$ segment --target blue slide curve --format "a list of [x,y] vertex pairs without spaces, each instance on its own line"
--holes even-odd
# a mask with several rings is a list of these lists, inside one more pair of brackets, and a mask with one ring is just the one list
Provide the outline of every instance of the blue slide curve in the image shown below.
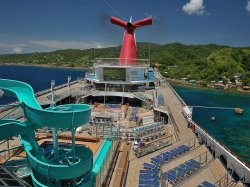
[[61,181],[73,179],[76,183],[76,186],[90,186],[94,183],[91,180],[90,174],[93,166],[93,154],[91,150],[86,147],[76,145],[74,158],[68,155],[66,151],[60,149],[60,160],[56,162],[56,161],[44,155],[35,138],[34,130],[41,127],[47,126],[51,128],[72,129],[88,123],[91,113],[91,106],[83,104],[74,104],[64,105],[42,109],[42,108],[34,97],[34,92],[31,86],[25,83],[17,81],[5,79],[0,79],[0,89],[3,90],[6,95],[17,97],[27,119],[26,121],[12,120],[0,120],[0,139],[5,139],[14,136],[19,135],[21,141],[27,154],[27,158],[31,166],[33,183],[36,186],[61,186]]

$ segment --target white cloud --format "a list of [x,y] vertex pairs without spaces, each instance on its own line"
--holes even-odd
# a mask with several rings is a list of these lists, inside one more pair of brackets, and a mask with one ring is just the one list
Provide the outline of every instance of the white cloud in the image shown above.
[[102,49],[100,48],[104,48],[100,45],[96,45],[95,48]]
[[250,1],[247,1],[246,11],[247,10],[249,13],[250,11]]
[[1,48],[4,49],[2,48],[9,49],[14,49],[15,47],[22,48],[27,46],[27,44],[21,43],[12,43],[0,42],[0,50]]
[[29,42],[30,44],[39,46],[51,48],[56,49],[83,49],[96,48],[100,48],[113,46],[115,45],[109,44],[104,44],[97,42],[85,42],[69,41],[51,40],[34,40],[36,41],[31,41]]
[[203,9],[205,9],[204,0],[191,0],[183,6],[182,9],[184,12],[190,15],[194,14],[199,15],[203,15],[205,14],[205,10]]
[[21,48],[16,46],[16,48],[15,46],[13,50],[15,54],[16,52],[18,54],[22,52],[22,49]]
[[0,42],[0,53],[22,53],[23,49],[24,48],[28,46],[27,44],[21,43],[12,43]]
[[83,49],[81,50],[92,48],[99,48],[112,47],[117,45],[104,43],[96,42],[84,42],[78,41],[80,42],[74,41],[52,40],[33,40],[31,41],[27,41],[22,43],[2,42],[0,40],[0,54],[17,53],[22,53],[41,52],[46,52],[55,50],[68,49]]

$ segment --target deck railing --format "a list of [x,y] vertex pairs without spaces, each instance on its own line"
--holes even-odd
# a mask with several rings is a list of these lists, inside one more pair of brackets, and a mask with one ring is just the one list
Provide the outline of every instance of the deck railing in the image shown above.
[[159,139],[147,144],[144,146],[135,150],[135,154],[137,158],[141,157],[153,152],[157,151],[173,144],[173,135],[169,136],[162,138]]
[[193,128],[195,131],[195,133],[199,134],[202,138],[203,143],[204,143],[211,148],[214,153],[214,155],[217,159],[218,158],[221,156],[225,156],[223,157],[227,160],[227,164],[225,167],[233,172],[236,172],[239,177],[242,181],[243,182],[250,183],[250,172],[249,165],[248,165],[235,153],[227,147],[219,142],[197,124],[193,121],[191,122],[193,127]]
[[178,127],[176,121],[175,123],[175,119],[172,114],[171,110],[169,106],[167,106],[169,113],[170,116],[169,121],[173,128],[175,137],[176,137],[177,141],[180,141],[180,131]]
[[231,176],[230,177],[229,173],[227,173],[222,177],[218,180],[218,181],[213,184],[214,186],[221,187],[230,186],[231,184],[235,184],[235,182]]
[[106,179],[109,174],[109,172],[112,162],[115,153],[117,148],[118,148],[119,141],[115,140],[113,140],[110,149],[109,149],[107,154],[99,171],[99,172],[95,178],[96,183],[95,186],[97,187],[101,187],[106,183]]
[[124,58],[126,59],[120,58],[96,58],[94,64],[94,66],[100,66],[98,65],[109,66],[118,66],[125,67],[123,66],[138,67],[149,67],[149,64],[148,59],[134,59]]
[[126,157],[124,161],[122,173],[122,176],[119,187],[125,187],[127,175],[128,174],[129,160],[129,156],[130,152],[129,151],[126,153]]

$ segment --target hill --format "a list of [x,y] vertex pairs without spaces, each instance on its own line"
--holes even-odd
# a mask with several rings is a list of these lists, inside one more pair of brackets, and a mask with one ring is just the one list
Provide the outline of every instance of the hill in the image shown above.
[[[223,79],[227,79],[234,80],[234,75],[237,73],[242,75],[244,84],[250,85],[250,48],[245,48],[222,46],[213,44],[203,45],[184,45],[179,43],[175,43],[162,45],[152,43],[150,44],[141,42],[137,44],[138,50],[138,58],[148,59],[149,55],[149,47],[150,49],[151,65],[158,64],[159,66],[159,70],[167,77],[179,79],[184,78],[198,80],[202,80],[206,82],[214,80],[217,81]],[[115,47],[96,49],[78,50],[74,49],[62,50],[52,52],[42,53],[18,54],[0,55],[0,63],[31,64],[41,65],[43,64],[55,66],[76,67],[91,67],[93,63],[93,58],[116,58],[119,56],[120,46]]]

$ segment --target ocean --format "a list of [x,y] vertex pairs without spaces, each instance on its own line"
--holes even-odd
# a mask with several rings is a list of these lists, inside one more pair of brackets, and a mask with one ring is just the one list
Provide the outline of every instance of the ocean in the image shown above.
[[[197,108],[194,107],[193,112],[193,120],[196,122],[217,140],[225,145],[238,155],[246,162],[250,163],[250,95],[230,93],[226,93],[217,91],[213,91],[190,88],[173,85],[173,86],[176,91],[189,106],[207,106],[216,107],[235,108],[239,107],[244,109],[244,113],[241,115],[236,115],[233,109],[219,109]],[[215,117],[217,121],[211,121],[211,116]]]
[[[31,85],[34,89],[35,93],[42,90],[50,88],[51,84],[51,80],[55,80],[55,86],[60,85],[64,83],[67,83],[68,76],[71,76],[71,80],[77,80],[78,77],[84,77],[85,75],[84,71],[80,69],[60,68],[45,67],[31,66],[23,66],[7,65],[3,65],[5,66],[0,66],[0,78],[17,80],[25,82]],[[9,97],[4,96],[0,98],[0,104],[4,104],[15,101],[14,100],[14,99]]]

